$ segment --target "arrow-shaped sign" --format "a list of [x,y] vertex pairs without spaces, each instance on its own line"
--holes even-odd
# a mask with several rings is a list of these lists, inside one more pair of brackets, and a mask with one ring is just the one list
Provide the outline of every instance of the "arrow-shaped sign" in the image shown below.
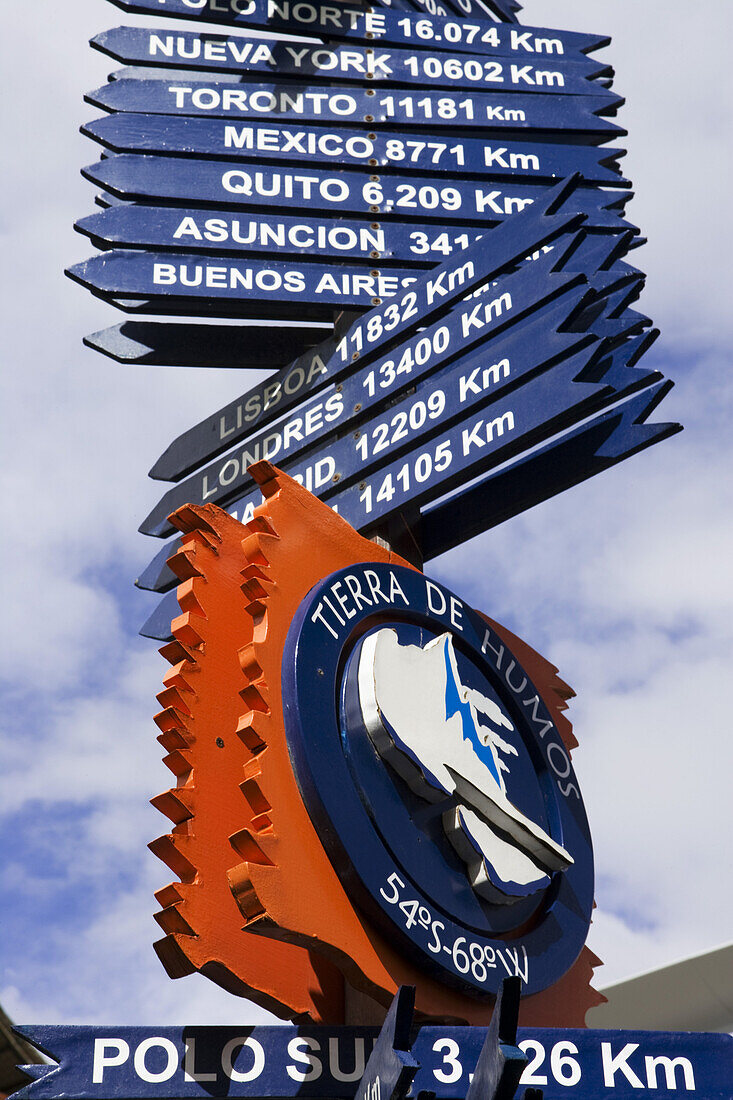
[[[356,529],[367,534],[401,511],[421,509],[466,483],[530,451],[545,440],[572,427],[581,420],[614,404],[643,386],[647,389],[662,384],[657,373],[638,376],[629,368],[636,350],[632,344],[618,348],[606,361],[605,382],[586,382],[581,379],[594,358],[593,350],[574,355],[526,384],[516,393],[496,402],[485,415],[474,414],[441,434],[440,441],[418,446],[342,491],[313,484],[312,489]],[[166,640],[170,637],[170,623],[179,613],[175,592],[168,592],[140,631],[143,636]],[[256,489],[233,503],[228,510],[245,523],[260,499]]]
[[[241,442],[252,462],[265,458],[280,463],[285,456],[314,445],[322,435],[331,435],[387,402],[392,403],[397,395],[447,362],[462,363],[475,346],[485,352],[486,344],[511,325],[508,338],[521,345],[526,333],[543,321],[551,330],[563,324],[571,333],[586,332],[593,321],[597,329],[604,322],[595,320],[599,311],[588,305],[617,286],[640,283],[640,277],[624,264],[618,270],[594,276],[592,281],[593,295],[584,288],[569,301],[560,300],[558,317],[539,308],[586,281],[573,267],[561,274],[552,271],[563,263],[560,257],[551,255],[500,281],[477,301],[472,299],[444,315],[381,359],[372,363],[369,370],[345,377],[334,391],[332,387],[299,404],[292,415],[254,435],[242,410],[252,410],[253,404],[247,396],[219,417],[217,429],[211,423],[207,452],[214,456]],[[150,473],[169,481],[175,472],[175,480],[201,463],[201,456],[191,448],[192,436],[187,436],[188,447],[169,448]],[[181,492],[193,492],[178,503],[195,499],[201,491],[206,499],[217,491],[209,487],[219,482],[218,465],[230,463],[228,457],[200,472],[208,488],[181,487]],[[231,493],[239,483],[230,474],[224,480]],[[615,320],[604,336],[617,335],[618,324]],[[526,349],[530,357],[536,354],[533,344]],[[172,500],[164,515],[179,505]],[[521,330],[515,328],[520,320],[524,322]]]
[[308,370],[299,363],[280,371],[266,381],[212,414],[172,442],[151,471],[151,476],[167,480],[174,479],[230,446],[248,432],[283,415],[310,394],[348,374],[356,363],[362,365],[406,338],[421,325],[427,325],[459,299],[512,268],[517,262],[577,227],[584,218],[569,212],[563,216],[552,212],[571,202],[572,185],[565,184],[555,188],[536,204],[492,231],[490,250],[479,242],[442,265],[416,283],[404,300],[377,308],[353,325],[334,351],[325,345],[319,361],[316,348]]
[[[84,342],[90,347],[119,362],[151,365],[211,367],[259,367],[265,360],[276,370],[317,342],[318,328],[267,328],[165,323],[128,320],[86,337]],[[612,237],[607,234],[584,235],[577,250],[576,261],[579,269],[596,270],[606,264],[610,267],[637,239],[628,234],[618,234]],[[419,232],[420,248],[432,246],[441,257],[451,244],[459,248],[467,247],[468,242],[455,237],[453,232],[446,232],[434,237]],[[386,223],[382,227],[389,231],[394,223]],[[163,480],[174,480],[175,476],[163,476]],[[199,462],[212,455],[202,454]],[[474,230],[478,239],[484,234]],[[608,253],[609,242],[613,247],[612,253]],[[226,410],[220,410],[220,415],[226,415]]]
[[116,153],[138,153],[183,154],[199,158],[235,158],[245,161],[261,159],[299,163],[331,164],[368,169],[390,169],[404,173],[448,173],[453,177],[476,176],[486,179],[512,177],[551,181],[578,172],[586,182],[625,187],[631,184],[620,173],[618,162],[626,150],[528,141],[500,141],[440,133],[400,134],[389,131],[355,133],[350,129],[251,122],[233,124],[223,119],[176,117],[151,114],[117,113],[94,120],[81,128],[83,133]]
[[[112,81],[85,95],[85,101],[104,110],[179,116],[217,117],[239,122],[259,119],[329,123],[367,128],[377,125],[438,130],[527,129],[552,133],[573,133],[606,138],[626,132],[604,116],[613,115],[624,99],[590,83],[581,95],[574,86],[560,96],[561,87],[551,89],[554,94],[529,94],[501,91],[428,91],[320,86],[292,83],[284,84],[180,81],[153,79],[123,79]],[[547,93],[543,85],[536,91]]]
[[575,52],[587,54],[609,44],[608,36],[531,27],[512,27],[490,21],[443,18],[417,14],[413,16],[369,7],[361,8],[316,1],[311,3],[264,0],[205,0],[193,7],[189,0],[111,0],[119,9],[136,14],[152,14],[225,25],[241,29],[255,29],[299,35],[353,40],[373,44],[383,42],[419,49],[433,49],[442,44],[455,51],[525,57],[539,54],[545,56],[569,56]]
[[447,0],[443,3],[438,0],[373,0],[380,7],[385,7],[395,10],[420,11],[433,16],[447,16],[455,14],[464,19],[468,17],[483,19],[488,15],[505,22],[517,22],[516,13],[522,9],[522,5],[516,0]]
[[[243,261],[190,254],[152,253],[129,250],[113,250],[67,269],[68,276],[102,296],[113,299],[146,299],[145,312],[157,311],[159,305],[166,309],[166,299],[172,299],[174,311],[179,308],[177,299],[195,299],[200,309],[212,300],[231,304],[231,315],[237,317],[308,317],[326,319],[332,316],[334,307],[367,309],[406,290],[415,280],[417,272],[406,267],[367,271],[344,265],[317,263],[285,263],[280,261],[249,259]],[[197,312],[196,307],[189,305],[184,312]]]
[[[128,321],[83,338],[85,345],[121,363],[206,368],[262,369],[263,361],[273,368],[284,366],[322,341],[326,330],[312,327],[204,325]],[[337,347],[334,339],[331,347]]]
[[[574,294],[569,305],[564,299],[549,304],[520,329],[513,328],[473,350],[435,378],[433,387],[421,387],[429,391],[425,409],[425,422],[443,415],[446,389],[442,376],[449,375],[452,398],[467,410],[475,400],[490,391],[490,401],[509,391],[541,369],[592,343],[594,338],[581,331],[563,333],[558,330],[578,299]],[[257,460],[268,453],[267,444],[274,452],[271,457],[280,465],[293,466],[293,460],[310,448],[308,439],[298,448],[286,437],[287,425],[251,442],[241,453],[222,461],[217,473],[207,469],[166,495],[141,527],[142,531],[163,537],[174,530],[166,521],[168,512],[186,502],[211,499],[223,507],[235,507],[239,515],[258,497],[246,472],[246,462]],[[360,447],[369,450],[377,443],[389,444],[389,434],[410,426],[410,410],[419,422],[422,418],[421,397],[417,396],[391,409],[383,424],[377,419],[354,434],[352,445],[361,457]],[[139,588],[164,592],[179,582],[166,564],[178,544],[167,543],[135,582]],[[334,476],[336,450],[322,445],[321,450],[308,460],[301,460],[294,473],[314,481],[320,474]],[[348,419],[360,419],[349,396],[349,390],[358,390],[358,379],[347,379],[336,401],[352,412]],[[622,318],[616,322],[615,342],[626,337],[635,329],[633,323]],[[632,380],[638,385],[643,384],[649,376],[638,371]],[[242,493],[232,505],[226,504],[233,496],[232,487]],[[627,389],[630,384],[628,375],[622,380]],[[641,353],[631,350],[636,363]],[[614,341],[606,340],[610,351]],[[236,470],[236,478],[226,483]]]
[[200,209],[124,204],[79,220],[74,227],[90,238],[98,248],[124,247],[184,251],[200,250],[215,256],[218,252],[284,257],[328,257],[334,260],[360,261],[373,269],[376,263],[398,263],[402,266],[421,268],[443,262],[445,257],[470,245],[486,234],[485,226],[434,226],[429,232],[413,223],[401,223],[393,221],[369,222],[338,218],[280,215],[276,212],[242,214],[226,209]]
[[[446,311],[436,310],[437,319],[428,324],[418,333],[403,340],[397,348],[371,364],[370,371],[356,375],[357,383],[347,377],[351,372],[348,366],[327,368],[327,348],[318,363],[319,349],[314,349],[312,364],[307,371],[300,362],[259,384],[173,441],[151,470],[149,476],[163,480],[177,480],[206,461],[252,435],[255,428],[261,428],[284,416],[308,397],[323,390],[330,383],[339,381],[347,396],[356,384],[362,395],[351,394],[354,405],[365,403],[370,386],[376,394],[392,393],[394,385],[407,385],[411,379],[469,350],[474,344],[487,338],[582,279],[576,274],[562,276],[550,273],[562,266],[571,273],[583,272],[586,253],[575,237],[559,240],[555,249],[515,274],[502,277],[502,289],[494,288],[477,301],[471,299],[447,312],[452,303],[446,302]],[[635,269],[615,263],[610,269],[611,287],[638,275]],[[594,246],[595,268],[617,250],[613,236],[605,235],[605,252]],[[600,291],[601,272],[593,280]],[[570,258],[564,255],[569,248],[575,249]],[[351,337],[348,342],[353,346],[358,342]]]
[[[319,362],[328,341],[324,339],[327,330],[315,327],[283,326],[277,327],[210,325],[126,321],[85,337],[84,342],[87,346],[119,362],[143,365],[192,367],[202,368],[261,369],[264,361],[276,369],[290,363],[298,356],[305,356],[310,348],[319,347]],[[332,355],[335,351],[337,340],[329,337]]]
[[[370,472],[375,482],[394,455],[411,447],[429,447],[429,440],[445,434],[453,423],[476,422],[476,413],[511,393],[510,412],[494,418],[497,438],[515,431],[517,424],[526,422],[528,408],[534,418],[536,399],[545,400],[546,374],[540,386],[537,372],[552,361],[547,352],[562,354],[564,348],[581,347],[572,355],[575,362],[573,378],[625,390],[648,381],[648,372],[618,370],[612,355],[603,360],[606,369],[591,370],[601,356],[597,342],[578,339],[578,334],[553,339],[550,330],[547,349],[523,354],[509,343],[500,358],[495,349],[478,348],[476,352],[413,384],[408,395],[385,412],[379,409],[356,429],[328,441],[326,418],[340,410],[337,394],[316,407],[323,432],[311,440],[301,439],[299,446],[288,446],[287,424],[264,438],[274,440],[273,449],[284,453],[277,464],[320,497],[327,498],[336,490],[357,480],[367,483]],[[167,518],[170,512],[187,503],[204,503],[209,500],[224,506],[235,497],[237,511],[245,513],[260,497],[247,468],[262,457],[263,442],[261,437],[169,491],[140,526],[140,532],[162,538],[176,531]],[[556,379],[561,392],[566,365],[562,362],[546,373]],[[634,329],[634,321],[616,320],[616,338]],[[575,294],[557,319],[563,322],[578,300]],[[304,419],[294,417],[289,426],[303,427]],[[542,341],[544,331],[539,326],[533,337]],[[618,354],[632,353],[629,345],[624,345]],[[557,394],[544,407],[549,411]],[[480,440],[475,448],[482,451],[484,444]]]
[[582,55],[515,62],[508,59],[487,59],[486,55],[457,54],[450,52],[389,49],[383,50],[334,42],[315,45],[280,39],[265,41],[226,35],[154,28],[118,27],[102,33],[91,40],[90,45],[124,64],[167,67],[176,69],[233,73],[245,79],[268,78],[306,80],[310,86],[319,80],[378,85],[419,85],[423,91],[435,87],[530,91],[587,92],[585,81],[614,75],[608,65]]
[[[310,1100],[354,1097],[356,1082],[343,1083],[344,1068],[362,1064],[362,1051],[369,1051],[378,1036],[377,1027],[275,1026],[114,1026],[30,1025],[18,1030],[21,1036],[59,1061],[58,1065],[31,1066],[33,1080],[15,1095],[18,1100],[62,1100],[69,1097],[98,1100],[114,1096],[124,1100],[209,1100],[212,1095],[248,1100]],[[648,1090],[663,1100],[691,1093],[707,1100],[729,1100],[733,1039],[725,1033],[519,1028],[515,1043],[532,1058],[534,1078],[545,1077],[542,1087],[546,1100],[630,1100]],[[437,1094],[440,1100],[464,1100],[470,1073],[485,1080],[480,1052],[488,1034],[485,1028],[441,1024],[416,1028],[409,1054],[420,1064],[412,1086],[413,1095]],[[499,1024],[499,1049],[512,1056],[505,1026]],[[322,1069],[313,1080],[301,1081],[312,1065]]]
[[[584,381],[583,376],[596,358],[593,350],[578,353],[528,382],[516,392],[494,403],[485,415],[471,414],[441,435],[437,443],[421,444],[345,490],[318,493],[359,531],[372,530],[389,515],[407,506],[419,507],[486,471],[505,459],[534,446],[555,432],[563,430],[598,408],[618,400],[625,390],[616,384],[619,372],[624,379],[630,349],[623,345],[613,353],[602,381]],[[632,374],[627,384],[636,390],[640,379]],[[612,373],[614,385],[605,381]]]
[[[233,161],[219,161],[122,154],[110,157],[83,170],[84,177],[123,198],[230,205],[237,208],[271,210],[274,204],[296,205],[338,216],[357,215],[425,221],[496,224],[541,198],[546,189],[539,183],[509,181],[485,183],[430,178],[418,179],[389,174],[379,176],[356,171],[246,165]],[[632,192],[613,193],[582,186],[577,189],[576,208],[590,216],[593,226],[617,229],[629,227],[621,221],[624,206]]]
[[74,227],[101,249],[120,247],[183,252],[200,251],[210,255],[239,253],[256,256],[316,258],[321,257],[362,263],[371,268],[393,263],[406,268],[415,268],[422,272],[485,237],[488,230],[485,225],[418,225],[389,220],[367,222],[350,219],[233,212],[224,208],[200,210],[130,204],[126,204],[81,219]]
[[595,415],[585,423],[527,454],[516,457],[498,471],[490,473],[469,489],[453,497],[449,502],[433,505],[421,510],[418,529],[424,560],[427,561],[615,465],[637,453],[681,431],[683,427],[676,423],[646,424],[647,419],[673,386],[671,381],[664,380],[655,383],[618,407]]
[[[339,390],[324,394],[321,400],[313,399],[282,423],[247,440],[244,444],[175,486],[166,493],[139,528],[142,533],[165,538],[175,530],[166,517],[184,504],[212,502],[221,506],[254,486],[247,467],[265,457],[290,473],[294,462],[323,470],[322,477],[339,484],[385,461],[393,451],[439,432],[452,420],[488,403],[529,378],[540,368],[588,341],[584,334],[557,332],[586,292],[582,287],[523,323],[520,331],[515,324],[502,339],[489,339],[440,370],[415,369],[415,359],[409,351],[394,358],[392,373],[382,377],[394,383],[380,392],[377,373],[370,371],[363,383],[359,377],[346,379]],[[385,401],[408,385],[410,396],[384,410]],[[405,373],[397,375],[401,362]]]

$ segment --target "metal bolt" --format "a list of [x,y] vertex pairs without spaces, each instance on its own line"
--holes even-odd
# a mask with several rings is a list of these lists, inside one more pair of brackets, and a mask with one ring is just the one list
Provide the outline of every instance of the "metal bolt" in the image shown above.
[[359,356],[359,354],[358,352],[354,352],[352,355],[352,361],[354,361],[358,360]]
[[220,737],[217,737],[215,742],[218,748],[223,748],[225,744],[224,740]]
[[370,254],[370,258],[377,259],[381,257],[381,254],[377,251],[372,251]]
[[375,158],[370,158],[368,162],[369,166],[377,166],[379,161]]
[[[362,403],[356,403],[354,407],[354,412],[357,413],[363,408]],[[358,437],[358,432],[357,435]]]
[[366,488],[366,482],[361,482],[358,487],[360,491],[364,491]]
[[320,668],[319,668],[316,670],[318,675],[322,677],[324,676],[324,670]]
[[369,140],[376,140],[377,136],[376,133],[368,133],[367,137],[368,137]]
[[371,228],[377,231],[380,227],[380,223],[371,223]]
[[372,304],[375,306],[381,305],[382,303],[382,299],[378,297],[374,297],[372,300]]
[[341,475],[337,473],[333,475],[332,482],[332,483],[336,483],[341,480],[340,479]]

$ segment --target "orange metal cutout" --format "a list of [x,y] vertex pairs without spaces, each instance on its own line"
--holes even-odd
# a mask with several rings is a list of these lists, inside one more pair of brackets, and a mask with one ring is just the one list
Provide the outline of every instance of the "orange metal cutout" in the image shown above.
[[[169,563],[181,582],[177,593],[182,612],[173,622],[174,641],[160,650],[171,665],[158,698],[163,709],[155,718],[176,786],[152,801],[174,823],[170,833],[150,846],[180,880],[157,893],[162,910],[155,916],[166,935],[155,948],[172,978],[198,970],[217,983],[289,1019],[336,1024],[344,1021],[344,982],[387,1007],[400,984],[415,984],[417,1016],[485,1025],[491,1015],[491,1006],[448,988],[422,973],[354,908],[328,858],[305,807],[291,767],[284,731],[280,683],[283,648],[292,617],[311,588],[330,573],[355,563],[375,561],[409,566],[402,558],[365,539],[296,482],[265,461],[249,468],[266,500],[244,526],[213,505],[181,507],[171,518],[183,534],[183,546]],[[605,999],[590,986],[597,958],[586,948],[564,978],[549,990],[522,1000],[522,1025],[583,1027],[586,1010]],[[520,656],[552,714],[569,751],[577,744],[564,712],[572,692],[550,664],[504,628],[491,624]]]

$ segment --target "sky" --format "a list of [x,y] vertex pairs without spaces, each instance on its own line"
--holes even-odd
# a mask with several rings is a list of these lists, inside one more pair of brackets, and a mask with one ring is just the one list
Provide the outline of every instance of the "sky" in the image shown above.
[[[0,1003],[15,1021],[141,1024],[258,1022],[267,1014],[196,975],[174,982],[167,977],[150,947],[158,935],[152,895],[171,875],[145,848],[166,824],[147,800],[170,784],[151,719],[165,666],[154,645],[136,635],[153,606],[131,583],[157,547],[136,529],[158,497],[160,485],[147,479],[147,469],[174,437],[257,380],[252,374],[119,365],[82,346],[82,336],[121,321],[123,316],[64,277],[63,268],[93,253],[71,224],[93,210],[93,189],[78,172],[97,159],[97,148],[77,130],[96,114],[81,95],[103,83],[113,64],[87,47],[89,37],[113,25],[149,25],[99,0],[34,0],[3,11],[2,189],[3,447],[3,698],[0,746]],[[636,187],[628,215],[650,241],[633,259],[649,276],[640,306],[663,332],[644,362],[677,382],[656,418],[684,422],[685,432],[431,562],[428,572],[548,655],[578,694],[569,712],[581,747],[573,754],[595,842],[598,905],[588,943],[605,962],[595,984],[602,986],[730,941],[733,894],[729,868],[731,746],[728,692],[733,621],[732,396],[733,311],[730,307],[731,41],[733,10],[730,0],[708,0],[699,19],[679,0],[526,0],[523,24],[610,33],[615,41],[603,54],[616,68],[615,90],[628,98],[618,121],[629,130],[624,170]]]

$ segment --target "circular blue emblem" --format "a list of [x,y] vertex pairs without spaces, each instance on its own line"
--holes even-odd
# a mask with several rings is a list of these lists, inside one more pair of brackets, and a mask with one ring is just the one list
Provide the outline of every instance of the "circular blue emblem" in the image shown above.
[[444,587],[405,567],[367,563],[333,573],[310,592],[291,625],[283,658],[283,700],[289,751],[304,802],[331,861],[355,906],[431,976],[473,996],[495,995],[505,976],[520,975],[527,996],[553,984],[571,967],[586,940],[593,903],[593,863],[590,836],[580,792],[567,751],[549,713],[518,659],[485,620]]

